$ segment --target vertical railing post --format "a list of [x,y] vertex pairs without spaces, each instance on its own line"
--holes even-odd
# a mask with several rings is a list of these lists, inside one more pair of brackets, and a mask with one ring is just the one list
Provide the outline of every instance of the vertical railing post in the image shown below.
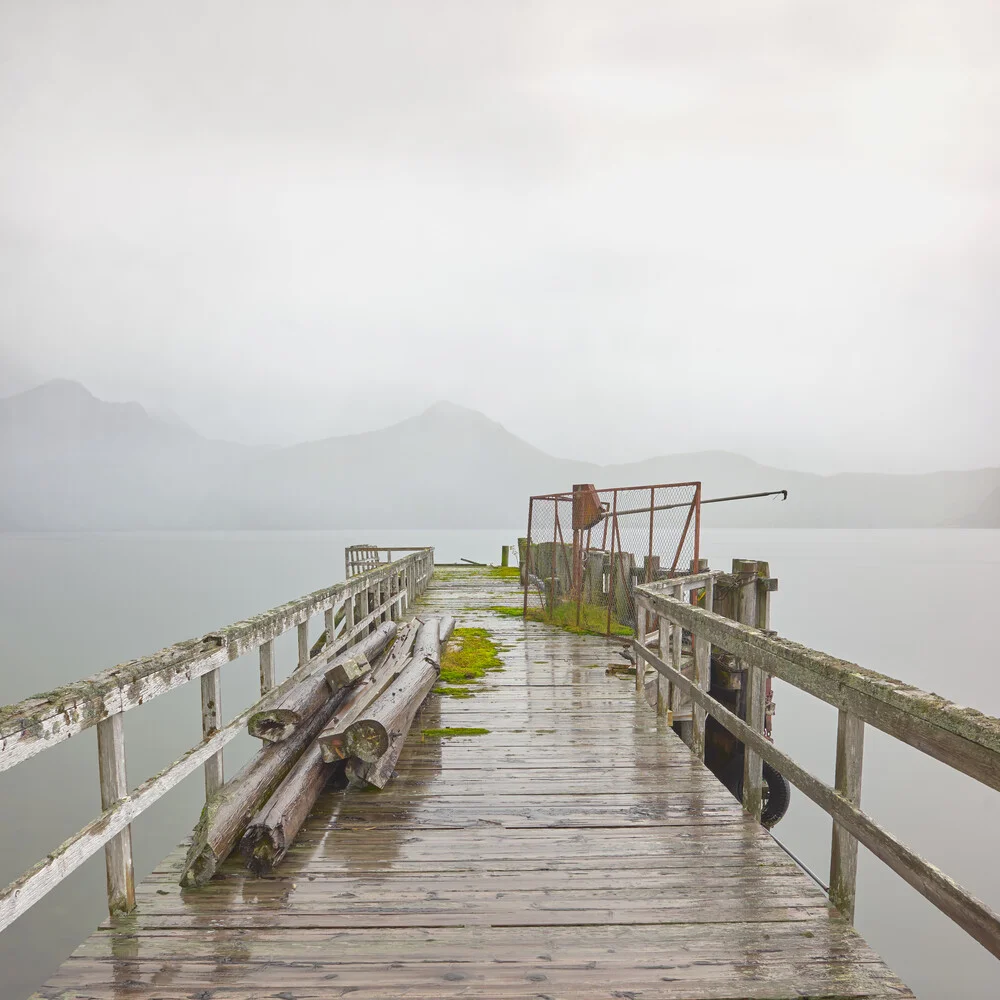
[[394,621],[399,617],[398,612],[398,582],[395,570],[391,570],[388,580],[388,587],[390,603],[389,615],[390,619]]
[[[221,672],[219,667],[201,676],[202,738],[208,738],[218,731],[222,724],[221,693]],[[217,792],[224,782],[224,773],[223,750],[221,749],[204,763],[204,773],[206,801]]]
[[[635,624],[636,634],[640,646],[644,647],[646,642],[646,630],[647,610],[637,599],[635,611]],[[645,659],[641,651],[636,652],[636,676],[635,689],[637,693],[645,694]]]
[[[696,633],[692,633],[692,648],[694,660],[694,681],[702,691],[707,693],[710,689],[711,677],[711,645],[709,641]],[[704,759],[705,747],[705,733],[707,714],[704,708],[694,704],[692,715],[692,738],[691,749],[700,759]],[[713,609],[714,586],[711,577],[705,584],[704,606],[709,612]]]
[[351,637],[355,624],[355,615],[356,599],[357,595],[352,593],[347,599],[345,603],[345,629],[344,633],[348,641],[348,646],[354,645],[356,640]]
[[274,648],[272,640],[268,640],[259,647],[260,691],[261,697],[272,689],[275,685]]
[[[670,645],[671,651],[670,664],[678,673],[682,672],[682,642],[683,630],[680,624],[671,621],[670,636]],[[671,683],[667,685],[666,699],[668,724],[673,726],[678,690],[676,685]],[[678,586],[672,590],[671,595],[679,601],[683,598],[683,588]]]
[[324,620],[325,640],[324,647],[329,647],[332,643],[334,639],[335,625],[335,606],[332,606],[324,611]]
[[300,667],[307,663],[309,659],[308,620],[297,625],[297,666]]
[[[122,714],[117,713],[97,723],[97,736],[100,788],[102,810],[106,810],[128,795]],[[131,841],[131,826],[127,826],[105,845],[108,908],[111,915],[131,911],[135,906],[134,874]]]
[[[744,624],[757,625],[757,562],[750,560],[733,559],[733,574],[739,582],[736,606],[736,619]],[[766,707],[765,702],[766,675],[760,668],[748,663],[743,663],[744,674],[746,715],[745,722],[756,732],[763,733]],[[762,811],[763,793],[762,758],[747,745],[744,750],[743,803],[745,809],[760,821]]]
[[[840,708],[838,718],[835,781],[835,790],[855,807],[860,806],[863,762],[864,722],[852,713]],[[832,834],[830,882],[830,899],[848,921],[854,922],[856,892],[858,841],[834,820]]]
[[[669,708],[669,694],[671,686],[661,673],[657,672],[656,685],[656,713],[658,717],[667,717]],[[671,622],[661,613],[658,619],[659,647],[659,656],[665,663],[669,662],[670,634]]]

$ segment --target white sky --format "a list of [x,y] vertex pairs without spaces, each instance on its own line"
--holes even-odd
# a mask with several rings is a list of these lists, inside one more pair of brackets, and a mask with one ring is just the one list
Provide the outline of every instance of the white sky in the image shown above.
[[443,398],[479,409],[551,453],[608,462],[711,447],[739,451],[759,460],[811,470],[915,471],[1000,464],[996,413],[1000,152],[1000,4],[975,2],[499,3],[255,2],[0,2],[0,357],[46,375],[79,378],[100,396],[170,407],[207,435],[281,443],[381,426]]

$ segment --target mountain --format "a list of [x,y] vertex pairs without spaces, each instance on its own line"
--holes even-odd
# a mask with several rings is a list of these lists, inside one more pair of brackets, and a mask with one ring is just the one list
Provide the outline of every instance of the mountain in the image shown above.
[[992,491],[977,508],[954,522],[955,526],[971,528],[1000,528],[1000,488]]
[[719,451],[661,456],[636,463],[605,466],[550,457],[477,411],[441,402],[418,415],[387,427],[270,450],[254,449],[205,439],[175,419],[154,416],[135,403],[103,403],[77,383],[57,381],[0,401],[0,529],[256,528],[509,527],[525,524],[528,495],[567,490],[577,481],[606,486],[701,480],[704,498],[786,488],[789,500],[766,499],[705,506],[705,525],[743,527],[930,527],[956,523],[1000,488],[1000,468],[911,476],[852,474],[821,476],[764,466],[740,455]]
[[0,472],[4,485],[0,495],[0,528],[23,530],[105,530],[186,526],[190,519],[191,497],[203,494],[203,483],[218,467],[231,467],[244,458],[248,450],[236,445],[205,440],[192,430],[152,417],[137,403],[112,403],[97,399],[81,383],[65,380],[54,380],[0,401]]

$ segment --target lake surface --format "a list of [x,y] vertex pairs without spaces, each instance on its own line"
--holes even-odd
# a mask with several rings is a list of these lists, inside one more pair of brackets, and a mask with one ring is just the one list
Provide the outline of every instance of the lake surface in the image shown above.
[[[437,561],[498,561],[501,544],[513,544],[519,529],[510,530],[51,534],[0,534],[0,703],[7,703],[246,617],[342,579],[345,544],[435,545]],[[1000,716],[1000,676],[986,623],[993,620],[993,585],[1000,575],[1000,531],[706,530],[701,548],[714,568],[728,568],[733,557],[767,559],[780,587],[773,599],[772,624],[781,634]],[[866,733],[863,805],[881,824],[999,910],[1000,880],[994,849],[1000,824],[1000,795],[869,728]],[[862,848],[857,925],[869,942],[922,998],[986,997],[1000,995],[1000,964]],[[91,730],[0,776],[4,818],[0,827],[0,881],[7,883],[99,813],[95,732]],[[34,990],[106,915],[102,851],[0,936],[0,982],[3,998],[24,997]],[[162,768],[200,739],[199,690],[193,683],[125,715],[130,785]],[[837,713],[808,696],[775,681],[775,743],[818,776],[832,783]],[[204,801],[200,769],[132,825],[137,876],[142,879],[190,830]],[[829,864],[830,820],[794,790],[791,810],[774,831],[778,839],[825,882]],[[228,719],[256,698],[258,680],[256,655],[225,667],[222,714]],[[226,747],[226,772],[233,775],[256,747],[244,736]],[[287,676],[296,661],[294,633],[277,644],[278,678]]]

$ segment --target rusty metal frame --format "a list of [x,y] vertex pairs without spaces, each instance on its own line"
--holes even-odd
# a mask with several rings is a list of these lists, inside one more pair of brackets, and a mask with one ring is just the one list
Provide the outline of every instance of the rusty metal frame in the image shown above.
[[[622,546],[620,518],[627,515],[649,513],[649,527],[643,580],[649,584],[655,577],[653,565],[657,511],[687,507],[687,517],[668,573],[677,573],[681,553],[693,533],[695,559],[699,559],[701,518],[701,483],[697,481],[603,488],[596,491],[610,500],[602,500],[605,506],[600,547],[609,557],[608,575],[606,580],[608,599],[605,633],[611,635],[615,587],[625,569],[620,565]],[[548,576],[549,607],[547,613],[554,614],[557,603],[556,590],[560,576],[558,560],[563,559],[570,581],[569,599],[576,604],[576,623],[580,626],[582,618],[584,561],[594,542],[592,526],[585,531],[574,528],[572,566],[567,553],[559,507],[561,503],[573,503],[575,495],[573,490],[534,495],[529,498],[528,524],[522,613],[527,618],[532,570],[537,571],[532,555],[533,529],[537,521],[535,502],[553,503],[552,546],[552,562]],[[619,492],[649,491],[648,507],[621,510],[619,500]],[[693,488],[693,498],[682,503],[656,504],[657,490],[679,489]]]

